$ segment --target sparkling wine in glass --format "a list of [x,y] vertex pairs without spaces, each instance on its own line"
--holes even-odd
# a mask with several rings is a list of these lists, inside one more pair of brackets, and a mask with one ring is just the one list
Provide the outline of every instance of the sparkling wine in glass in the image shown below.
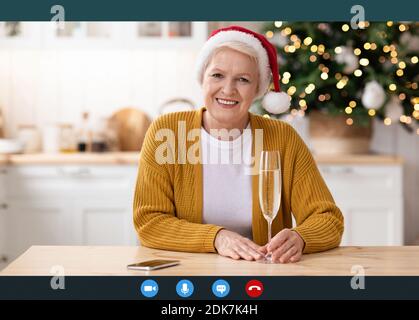
[[[280,156],[279,151],[262,151],[260,158],[259,181],[259,202],[261,210],[268,223],[268,244],[271,240],[271,230],[272,222],[275,218],[278,212],[280,206],[281,192],[281,187],[282,183],[281,178],[281,173]],[[272,258],[270,253],[268,253],[263,262],[268,263],[272,263]]]

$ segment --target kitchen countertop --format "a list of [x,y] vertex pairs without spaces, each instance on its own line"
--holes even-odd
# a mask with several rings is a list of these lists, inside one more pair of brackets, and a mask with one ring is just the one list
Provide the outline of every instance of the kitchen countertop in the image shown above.
[[[32,165],[43,164],[47,165],[52,164],[116,164],[137,165],[139,158],[139,152],[111,152],[109,153],[70,153],[66,154],[62,153],[54,154],[27,154],[5,155],[0,155],[0,165]],[[362,164],[387,165],[402,164],[403,160],[401,157],[388,155],[367,154],[369,155],[342,155],[338,156],[318,155],[313,155],[318,164]]]
[[116,164],[137,165],[139,158],[139,152],[110,152],[106,153],[65,153],[49,154],[45,153],[33,154],[0,155],[0,164],[15,165],[36,165],[40,164],[44,165],[65,164]]
[[[300,262],[293,264],[264,264],[242,260],[238,261],[215,254],[175,252],[152,249],[140,246],[123,246],[119,247],[105,246],[32,246],[23,254],[1,272],[0,276],[15,275],[51,275],[50,271],[52,266],[62,266],[66,275],[91,275],[95,276],[104,275],[131,275],[180,276],[215,275],[219,276],[250,275],[276,276],[285,275],[322,275],[353,276],[352,267],[358,265],[363,266],[366,276],[375,276],[382,275],[391,276],[402,275],[419,276],[419,246],[406,246],[392,247],[388,246],[376,247],[342,247],[320,253],[304,255]],[[179,266],[152,271],[141,271],[127,270],[126,265],[141,261],[160,258],[165,259],[176,259],[181,261]]]

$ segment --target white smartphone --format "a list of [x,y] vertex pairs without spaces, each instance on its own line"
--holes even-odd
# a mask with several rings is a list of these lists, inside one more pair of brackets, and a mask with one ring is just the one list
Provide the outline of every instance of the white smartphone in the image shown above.
[[164,268],[178,265],[181,262],[178,260],[166,260],[156,259],[154,260],[150,260],[137,263],[131,264],[126,267],[129,269],[136,270],[149,271]]

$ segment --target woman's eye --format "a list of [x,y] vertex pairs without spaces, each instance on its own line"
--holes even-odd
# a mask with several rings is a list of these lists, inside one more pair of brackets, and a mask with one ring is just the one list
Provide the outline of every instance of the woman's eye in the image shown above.
[[247,82],[245,83],[251,82],[247,79],[242,77],[239,79],[241,82]]
[[223,76],[219,73],[216,73],[212,75],[212,77],[216,78],[220,78]]

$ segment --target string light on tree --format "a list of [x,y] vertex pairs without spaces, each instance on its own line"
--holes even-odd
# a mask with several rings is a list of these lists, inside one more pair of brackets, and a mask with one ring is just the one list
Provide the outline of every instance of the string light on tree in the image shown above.
[[305,92],[308,94],[311,94],[315,88],[315,85],[311,83],[305,88]]
[[291,74],[288,72],[284,72],[282,78],[282,80],[281,80],[283,84],[288,84],[289,82],[290,77],[291,79]]
[[287,91],[288,95],[289,95],[291,96],[295,94],[296,90],[297,90],[295,86],[290,86]]
[[267,33],[265,34],[268,39],[272,38],[274,34],[273,32],[269,30],[270,31],[265,32]]
[[276,28],[280,28],[282,26],[283,22],[281,21],[275,21],[274,24]]
[[285,33],[283,34],[287,36],[290,35],[292,33],[292,29],[290,27],[286,27],[282,32]]
[[363,59],[360,59],[359,63],[361,64],[359,65],[366,66],[369,64],[369,60],[366,58],[361,58]]
[[311,37],[306,37],[303,42],[305,44],[303,45],[309,46],[312,42],[313,41]]
[[356,69],[354,72],[354,74],[357,78],[358,77],[362,76],[362,71],[360,69]]
[[314,63],[317,59],[318,58],[314,55],[310,55],[309,59],[311,63],[312,61]]

